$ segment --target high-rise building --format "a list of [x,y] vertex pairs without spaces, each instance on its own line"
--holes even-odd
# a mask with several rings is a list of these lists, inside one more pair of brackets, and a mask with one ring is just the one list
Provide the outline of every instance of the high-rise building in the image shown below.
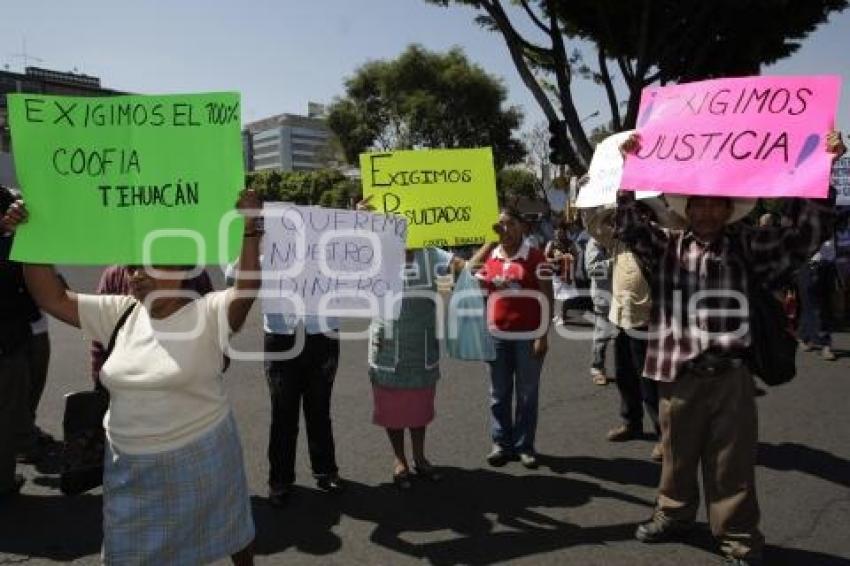
[[323,117],[324,113],[322,106],[311,102],[309,117],[290,114],[280,114],[246,124],[243,130],[243,147],[245,158],[245,167],[247,171],[260,171],[270,169],[286,171],[309,171],[326,168],[329,154],[328,147],[331,137],[331,133]]
[[12,167],[10,134],[8,116],[8,109],[6,95],[12,93],[27,93],[66,96],[95,96],[125,94],[115,90],[103,88],[98,77],[75,73],[57,71],[36,67],[26,67],[24,74],[0,70],[0,184],[17,185]]

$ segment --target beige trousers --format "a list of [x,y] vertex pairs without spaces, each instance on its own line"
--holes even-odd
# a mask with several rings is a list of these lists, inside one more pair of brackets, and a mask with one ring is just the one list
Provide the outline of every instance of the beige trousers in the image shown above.
[[756,457],[758,431],[753,378],[745,366],[708,376],[692,371],[682,371],[675,382],[659,384],[659,410],[663,455],[662,472],[658,496],[657,511],[673,520],[694,521],[699,505],[698,470],[701,464],[704,491],[712,533],[720,542],[724,555],[738,557],[760,557],[764,541],[758,527],[760,513],[755,490],[754,468]]

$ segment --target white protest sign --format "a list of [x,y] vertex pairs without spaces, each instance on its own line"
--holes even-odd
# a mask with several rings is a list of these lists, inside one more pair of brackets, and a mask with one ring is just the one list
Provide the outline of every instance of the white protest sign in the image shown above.
[[408,224],[403,217],[359,211],[331,209],[282,203],[267,203],[264,208],[265,236],[263,240],[263,260],[262,309],[265,314],[315,315],[363,318],[397,318],[403,286],[402,273]]
[[[631,130],[611,135],[597,145],[588,172],[589,181],[581,190],[576,202],[576,208],[591,208],[616,203],[616,194],[619,189],[624,167],[624,159],[618,147],[635,131]],[[641,199],[655,197],[661,192],[647,191],[637,191],[636,198]]]
[[850,206],[850,155],[842,157],[835,162],[832,169],[831,182],[837,192],[836,206]]

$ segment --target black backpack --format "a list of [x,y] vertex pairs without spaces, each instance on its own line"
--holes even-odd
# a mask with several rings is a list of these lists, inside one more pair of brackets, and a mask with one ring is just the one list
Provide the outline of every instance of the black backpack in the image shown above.
[[749,350],[749,365],[751,372],[756,375],[768,386],[780,385],[790,381],[796,376],[796,357],[798,342],[791,330],[784,310],[779,300],[750,273],[749,311],[751,342]]
[[744,264],[748,279],[749,325],[751,344],[748,350],[748,366],[751,372],[760,378],[762,382],[769,386],[781,385],[790,381],[796,376],[796,357],[798,342],[790,326],[782,304],[765,284],[765,280],[753,272],[748,250],[744,249],[741,233],[736,233],[732,238],[732,249],[736,251]]
[[[65,398],[65,410],[63,420],[63,431],[64,435],[62,456],[63,462],[60,478],[60,491],[66,495],[78,495],[101,485],[103,481],[105,438],[103,420],[109,404],[109,395],[98,379],[93,390],[81,391],[67,394]],[[122,314],[113,330],[107,345],[105,361],[113,351],[118,333],[138,303],[134,301]]]

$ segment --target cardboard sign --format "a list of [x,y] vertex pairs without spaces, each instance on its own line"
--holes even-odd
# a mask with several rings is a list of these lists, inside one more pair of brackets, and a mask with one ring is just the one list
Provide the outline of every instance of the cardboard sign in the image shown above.
[[402,278],[407,230],[407,221],[397,216],[278,203],[267,203],[264,208],[264,218],[262,307],[264,313],[357,317],[366,318],[397,318],[401,304]]
[[825,149],[825,137],[833,126],[839,98],[840,76],[800,76],[796,77],[754,77],[723,79],[643,89],[637,126],[641,139],[641,150],[627,158],[622,184],[625,189],[656,189],[670,193],[743,197],[798,197],[823,198],[827,196],[831,156]]
[[[80,264],[177,264],[196,265],[231,262],[238,253],[243,222],[232,210],[244,180],[238,92],[165,96],[64,97],[19,94],[8,95],[16,173],[30,214],[29,222],[21,226],[15,240],[12,258],[20,261]],[[223,219],[233,220],[222,226]]]
[[413,249],[432,246],[444,247],[486,243],[496,237],[491,227],[498,219],[498,208],[492,150],[488,148],[468,149],[402,151],[361,154],[360,159],[364,197],[372,197],[371,203],[377,211],[404,216],[408,224],[407,247]]
[[846,155],[834,162],[832,173],[831,181],[837,192],[836,206],[850,206],[850,156]]
[[[588,172],[588,182],[581,189],[575,204],[577,208],[591,208],[616,203],[616,196],[620,188],[624,165],[623,157],[619,150],[620,146],[635,130],[630,130],[611,135],[597,145]],[[656,191],[639,191],[636,197],[640,199],[658,196],[660,193]]]

